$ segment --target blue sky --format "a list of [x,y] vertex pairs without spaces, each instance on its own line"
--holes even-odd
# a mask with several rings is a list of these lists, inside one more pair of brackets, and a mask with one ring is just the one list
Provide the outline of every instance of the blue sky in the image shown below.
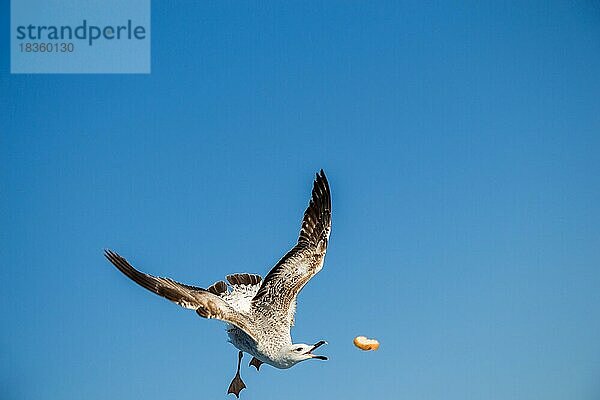
[[[0,395],[3,399],[222,398],[235,371],[236,351],[227,341],[222,324],[204,320],[136,286],[103,260],[102,248],[115,249],[144,271],[206,286],[232,272],[265,273],[294,244],[315,172],[322,167],[330,179],[333,201],[333,230],[324,269],[301,293],[293,336],[299,343],[327,339],[328,362],[305,362],[289,370],[243,368],[244,399],[367,398],[440,399],[591,399],[599,396],[600,356],[600,154],[600,8],[592,3],[533,2],[522,4],[357,2],[296,2],[292,4],[187,1],[152,4],[152,73],[148,75],[9,75],[9,35],[0,39],[0,222],[3,294],[0,304]],[[360,333],[380,339],[380,351],[364,354],[353,347],[352,338]],[[0,20],[5,33],[9,25],[8,2],[3,2]]]

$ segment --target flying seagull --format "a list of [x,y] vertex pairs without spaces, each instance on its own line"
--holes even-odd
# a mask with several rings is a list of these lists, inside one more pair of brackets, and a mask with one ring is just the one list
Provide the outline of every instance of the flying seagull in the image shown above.
[[322,340],[312,345],[292,343],[290,331],[294,323],[297,295],[310,279],[322,269],[331,228],[331,201],[329,185],[322,169],[316,176],[313,186],[311,199],[304,215],[297,243],[270,271],[264,279],[255,274],[239,273],[226,276],[227,283],[218,281],[206,289],[177,282],[169,278],[156,277],[139,271],[129,264],[125,258],[110,250],[105,250],[105,257],[120,271],[139,285],[185,308],[195,310],[201,317],[221,320],[226,323],[229,340],[238,350],[237,371],[227,391],[238,397],[241,390],[246,387],[240,376],[240,365],[244,351],[253,357],[249,363],[258,370],[263,363],[282,369],[287,369],[302,361],[310,359],[328,360],[325,356],[313,354],[314,350],[327,343]]

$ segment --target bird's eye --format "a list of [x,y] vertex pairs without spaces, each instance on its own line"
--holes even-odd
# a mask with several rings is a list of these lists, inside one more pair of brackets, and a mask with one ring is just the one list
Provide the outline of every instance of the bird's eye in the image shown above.
[[298,348],[294,350],[298,351],[301,351],[303,349],[301,348]]

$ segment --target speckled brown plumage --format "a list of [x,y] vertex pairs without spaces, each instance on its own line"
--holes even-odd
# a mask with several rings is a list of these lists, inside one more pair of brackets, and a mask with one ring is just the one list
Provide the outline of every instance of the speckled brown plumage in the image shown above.
[[[224,280],[216,282],[207,289],[179,283],[169,278],[160,278],[140,272],[130,265],[123,257],[109,250],[105,250],[105,256],[117,269],[141,286],[183,307],[193,309],[202,317],[222,320],[228,324],[227,330],[231,343],[242,352],[247,352],[253,356],[251,364],[258,369],[263,362],[279,368],[288,368],[299,361],[290,358],[292,341],[290,331],[294,323],[297,295],[310,279],[322,269],[331,229],[331,200],[329,184],[322,169],[316,176],[309,205],[305,211],[297,242],[293,248],[281,258],[263,279],[258,274],[238,273],[226,276],[227,284]],[[238,372],[230,389],[237,396],[245,386],[239,376],[239,365],[241,355],[238,361]],[[327,359],[323,356],[313,356],[309,351],[303,355],[310,354],[313,358]],[[326,342],[321,341],[312,347],[316,348]]]

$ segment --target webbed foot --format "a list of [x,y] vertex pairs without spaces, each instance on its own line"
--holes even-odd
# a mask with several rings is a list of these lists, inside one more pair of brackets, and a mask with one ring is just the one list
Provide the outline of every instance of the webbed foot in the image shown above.
[[258,372],[260,367],[263,363],[263,362],[254,357],[250,360],[249,366],[254,366]]
[[239,393],[240,393],[242,389],[246,388],[246,386],[241,378],[239,373],[238,372],[231,382],[228,389],[228,393],[227,394],[233,393],[238,399],[239,397]]
[[239,350],[238,357],[238,361],[236,374],[229,386],[227,394],[233,393],[239,399],[239,394],[246,386],[242,380],[240,374],[240,367],[241,361],[243,357],[243,352]]

